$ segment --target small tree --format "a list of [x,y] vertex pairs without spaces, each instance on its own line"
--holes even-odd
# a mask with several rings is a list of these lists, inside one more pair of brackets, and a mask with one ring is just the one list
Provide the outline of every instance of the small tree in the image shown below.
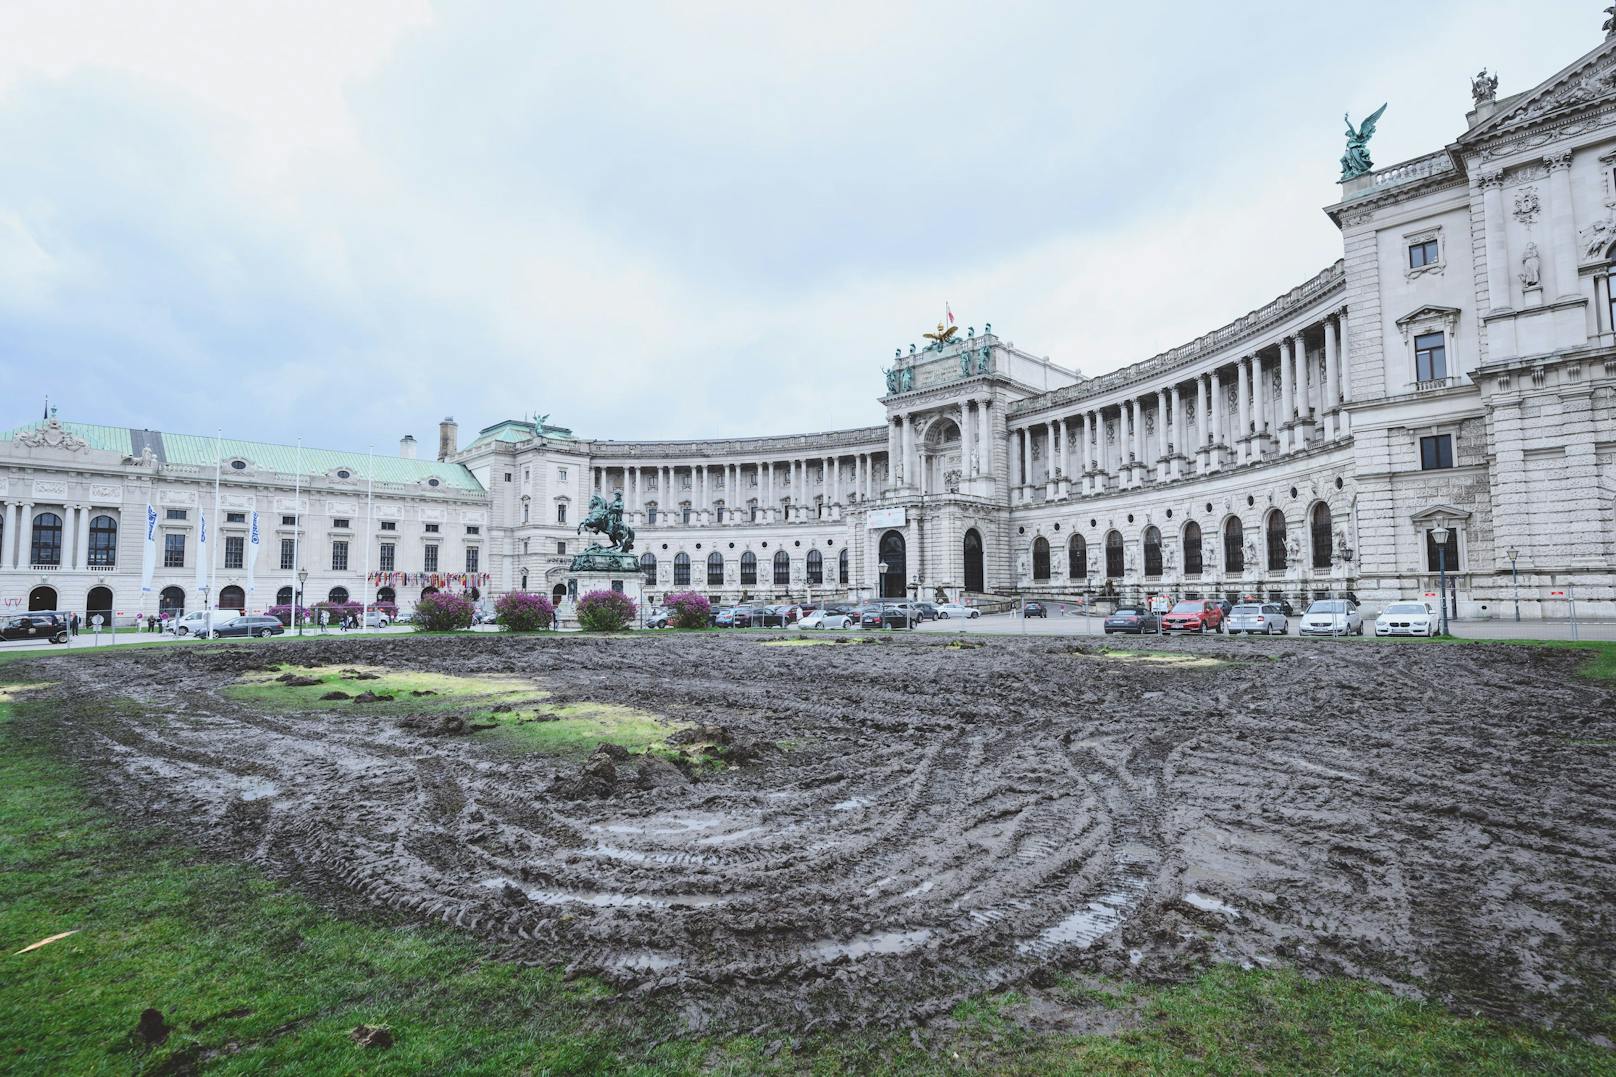
[[611,590],[596,590],[583,595],[579,600],[576,608],[580,626],[583,630],[604,632],[625,630],[634,620],[637,613],[637,606],[625,593]]
[[466,598],[441,592],[424,595],[417,603],[411,621],[419,631],[446,631],[469,628],[473,617],[473,603]]
[[508,631],[527,632],[549,629],[554,623],[555,611],[552,602],[546,595],[528,592],[511,592],[499,597],[495,602],[496,622]]
[[705,628],[710,624],[711,612],[711,604],[705,596],[697,592],[690,591],[672,594],[666,599],[665,604],[672,612],[671,623],[675,628]]

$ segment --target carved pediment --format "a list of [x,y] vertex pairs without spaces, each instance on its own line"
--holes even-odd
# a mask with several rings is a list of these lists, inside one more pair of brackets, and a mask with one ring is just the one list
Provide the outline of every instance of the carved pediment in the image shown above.
[[1436,305],[1425,305],[1409,312],[1396,320],[1396,324],[1406,339],[1412,326],[1420,324],[1441,324],[1451,331],[1461,314],[1460,308]]
[[1602,101],[1616,102],[1616,39],[1608,39],[1598,47],[1535,88],[1508,99],[1499,111],[1459,138],[1460,144],[1474,144],[1506,130],[1529,125],[1548,119],[1568,117],[1578,110]]
[[15,443],[30,448],[52,448],[70,452],[80,452],[87,451],[89,447],[88,442],[64,429],[58,419],[52,417],[41,426],[35,429],[19,431],[14,438]]
[[1449,525],[1460,523],[1469,519],[1472,513],[1468,510],[1446,503],[1434,503],[1411,516],[1411,520],[1416,524],[1447,522]]

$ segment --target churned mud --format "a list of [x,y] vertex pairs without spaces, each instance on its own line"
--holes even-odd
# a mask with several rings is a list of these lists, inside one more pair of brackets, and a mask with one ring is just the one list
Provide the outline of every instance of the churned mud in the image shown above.
[[[1495,1016],[1575,1025],[1616,983],[1616,692],[1575,677],[1576,654],[1519,648],[1181,639],[1134,649],[1203,661],[1137,661],[1070,639],[992,639],[961,648],[944,638],[904,637],[874,644],[770,648],[753,637],[667,635],[629,639],[465,637],[154,649],[89,660],[38,660],[24,679],[54,681],[52,720],[19,723],[86,767],[93,792],[134,826],[158,822],[216,854],[246,860],[339,908],[383,907],[460,926],[504,957],[589,971],[679,1014],[691,1028],[820,1027],[921,1022],[969,995],[1070,970],[1172,979],[1215,959],[1357,976]],[[680,731],[661,755],[545,756],[474,722],[404,721],[345,703],[298,710],[240,702],[230,687],[279,663],[527,679],[552,702],[617,703],[655,714]]]

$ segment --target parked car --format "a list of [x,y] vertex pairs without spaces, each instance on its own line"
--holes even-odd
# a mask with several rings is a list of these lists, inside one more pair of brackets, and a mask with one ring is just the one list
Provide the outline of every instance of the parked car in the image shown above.
[[1243,604],[1234,606],[1226,622],[1227,634],[1288,634],[1289,621],[1280,604],[1273,602]]
[[791,604],[777,604],[766,607],[762,623],[763,627],[786,627],[798,620],[801,614],[801,608]]
[[254,637],[267,638],[271,636],[284,633],[285,628],[277,617],[260,615],[234,616],[215,621],[209,636],[213,638],[240,637]]
[[1302,617],[1299,628],[1299,635],[1344,635],[1348,634],[1363,635],[1362,617],[1357,604],[1345,599],[1326,599],[1314,601]]
[[1047,619],[1048,615],[1047,607],[1043,603],[1033,601],[1024,603],[1023,610],[1023,616],[1028,618],[1033,617],[1038,617]]
[[368,628],[385,628],[393,621],[385,612],[373,609],[364,614],[364,625]]
[[912,614],[907,605],[898,603],[883,603],[867,606],[861,618],[861,628],[908,628],[913,626]]
[[714,625],[718,627],[733,627],[734,623],[735,611],[733,607],[722,607],[716,611],[714,619]]
[[645,617],[645,626],[649,628],[667,628],[669,623],[670,613],[665,607],[653,607],[647,610]]
[[940,618],[952,619],[956,618],[971,619],[979,618],[981,614],[980,610],[957,603],[947,603],[937,607]]
[[68,644],[70,636],[67,625],[47,611],[35,611],[30,613],[11,615],[0,622],[0,642],[18,642],[46,640],[53,644]]
[[814,611],[799,619],[796,623],[797,628],[804,630],[847,629],[854,623],[851,613],[834,613],[825,608]]
[[1145,605],[1121,606],[1104,620],[1103,627],[1105,633],[1154,634],[1160,632],[1160,616]]
[[1186,599],[1178,602],[1161,620],[1162,633],[1223,631],[1223,611],[1220,603],[1210,600]]
[[[201,610],[183,614],[177,618],[171,618],[168,624],[168,630],[180,637],[196,634],[203,630],[208,618],[208,610]],[[214,623],[216,624],[223,619],[234,615],[214,611]]]
[[918,621],[937,620],[941,618],[938,608],[935,604],[926,602],[916,602],[912,606]]
[[1434,637],[1439,633],[1440,619],[1424,602],[1408,601],[1391,603],[1380,611],[1375,621],[1374,631],[1377,636],[1419,636]]

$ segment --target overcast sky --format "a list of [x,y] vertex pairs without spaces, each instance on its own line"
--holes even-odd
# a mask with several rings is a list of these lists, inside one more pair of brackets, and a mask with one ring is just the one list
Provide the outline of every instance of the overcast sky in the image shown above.
[[434,446],[437,420],[455,415],[463,443],[497,419],[543,412],[582,435],[629,439],[797,432],[880,423],[881,368],[953,306],[957,319],[1093,375],[1187,341],[1284,292],[1340,257],[1339,234],[1320,208],[1336,200],[1343,110],[1359,118],[1390,101],[1370,150],[1380,166],[1438,149],[1463,130],[1471,75],[1485,64],[1501,73],[1500,96],[1528,89],[1601,41],[1594,0],[1357,0],[1353,3],[1036,3],[564,4],[332,0],[307,3],[5,0],[0,26],[0,427],[36,418],[45,393],[68,419],[385,451],[407,432]]

